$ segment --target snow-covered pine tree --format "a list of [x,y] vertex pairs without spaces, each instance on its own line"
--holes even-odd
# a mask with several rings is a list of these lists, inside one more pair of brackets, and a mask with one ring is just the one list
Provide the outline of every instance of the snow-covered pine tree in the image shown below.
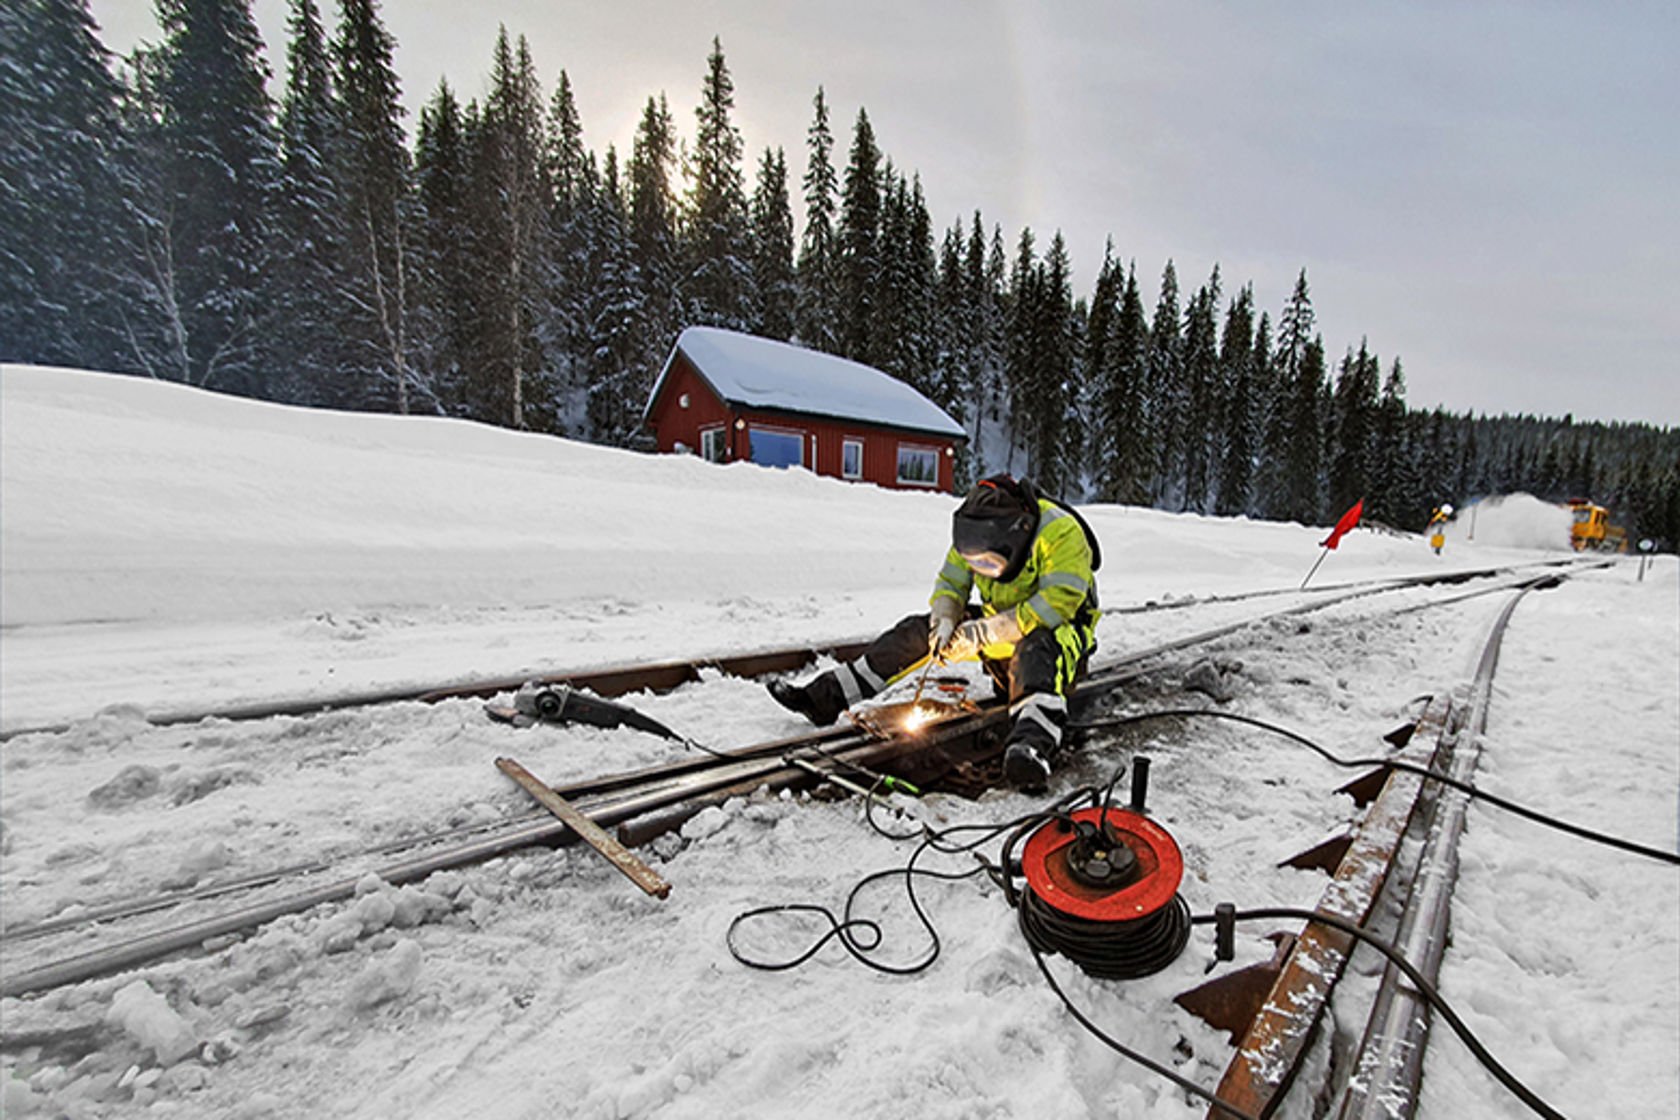
[[797,339],[803,346],[829,353],[839,353],[838,321],[836,205],[837,179],[832,163],[833,140],[823,88],[819,86],[815,95],[813,121],[807,132],[807,167],[802,180],[805,220],[798,258],[798,294],[796,316]]
[[786,159],[782,148],[766,149],[761,161],[751,205],[754,308],[753,331],[759,335],[785,341],[793,338],[798,291],[794,262],[794,226],[788,192]]
[[1150,441],[1146,395],[1148,391],[1150,335],[1134,264],[1128,267],[1112,346],[1116,400],[1125,409],[1110,414],[1115,427],[1112,436],[1115,458],[1112,477],[1112,501],[1138,505],[1148,504],[1154,456]]
[[583,128],[568,73],[562,69],[551,104],[547,138],[546,173],[551,194],[546,257],[542,262],[546,292],[537,338],[553,371],[554,391],[557,395],[556,430],[573,436],[587,429],[587,372],[592,355],[586,344],[590,319],[588,311],[593,281],[591,255],[597,232],[595,197],[600,189],[599,174],[583,140]]
[[1145,436],[1150,454],[1148,481],[1151,504],[1157,508],[1182,509],[1183,484],[1182,479],[1184,417],[1187,405],[1183,373],[1183,343],[1178,284],[1174,262],[1169,259],[1164,268],[1155,313],[1149,333],[1148,374],[1142,402],[1146,425]]
[[[677,203],[673,185],[676,165],[676,139],[673,122],[664,94],[648,99],[638,127],[624,176],[629,218],[627,231],[632,252],[632,276],[638,285],[639,307],[635,365],[644,372],[638,375],[648,389],[681,328],[684,302],[678,276]],[[633,434],[633,417],[615,419],[612,428],[626,438]]]
[[341,134],[332,81],[332,66],[320,13],[316,0],[291,0],[287,77],[279,114],[281,173],[277,219],[280,236],[273,262],[277,308],[271,338],[277,356],[271,389],[276,398],[293,404],[332,405],[344,403],[338,382],[347,323],[338,294],[347,238],[333,171]]
[[1028,413],[1034,404],[1032,396],[1035,376],[1036,344],[1035,330],[1038,326],[1043,276],[1036,257],[1035,239],[1030,227],[1023,227],[1009,275],[1005,324],[1003,378],[1008,402],[1004,428],[1007,440],[1003,469],[1011,473],[1032,473],[1038,469],[1031,455],[1032,432]]
[[[969,416],[973,407],[971,384],[971,341],[974,335],[973,312],[967,301],[964,259],[964,231],[960,221],[948,228],[940,244],[934,295],[933,337],[935,349],[932,378],[934,401],[965,429],[970,429]],[[973,447],[960,443],[956,449],[955,482],[958,492],[965,490],[973,482]]]
[[1404,377],[1400,360],[1396,357],[1382,387],[1378,401],[1373,435],[1370,490],[1365,515],[1373,521],[1397,526],[1402,524],[1403,505],[1401,497],[1409,483],[1404,456],[1404,442],[1406,407]]
[[155,54],[141,64],[150,71],[142,82],[151,102],[150,158],[141,164],[142,175],[156,174],[156,183],[139,182],[129,200],[139,208],[147,243],[133,280],[153,290],[142,299],[166,320],[160,333],[169,340],[167,351],[143,358],[142,365],[157,375],[246,395],[263,396],[270,368],[265,352],[267,313],[275,304],[267,289],[271,271],[278,161],[262,43],[247,0],[157,0],[157,17],[165,38]]
[[1183,359],[1184,407],[1181,420],[1185,509],[1195,512],[1211,512],[1217,476],[1215,466],[1223,398],[1219,364],[1216,310],[1222,297],[1220,272],[1217,263],[1206,285],[1198,289],[1186,311]]
[[[1462,502],[1468,503],[1472,497],[1481,493],[1475,482],[1479,455],[1476,425],[1465,417],[1461,422],[1460,429],[1464,437],[1460,445],[1458,462],[1454,480],[1454,491]],[[1576,444],[1571,449],[1571,455],[1566,475],[1566,492],[1572,494],[1583,493],[1575,480],[1579,478],[1582,444]]]
[[340,19],[332,47],[341,130],[335,161],[344,235],[340,295],[344,302],[346,344],[341,401],[353,407],[393,408],[400,413],[410,412],[418,392],[426,399],[426,412],[438,407],[428,388],[417,384],[409,357],[408,319],[413,295],[410,289],[407,236],[411,167],[401,120],[400,85],[393,64],[394,40],[381,21],[376,0],[340,0]]
[[751,328],[753,263],[748,206],[742,173],[743,142],[732,120],[734,88],[718,37],[714,39],[697,111],[697,143],[688,158],[689,193],[682,227],[686,262],[684,288],[688,305],[687,322],[743,330]]
[[1047,493],[1070,498],[1079,497],[1077,465],[1083,457],[1085,433],[1075,393],[1076,363],[1076,329],[1071,284],[1071,263],[1063,234],[1057,229],[1042,265],[1040,322],[1034,332],[1038,342],[1033,394],[1026,407],[1032,419],[1033,441],[1032,458],[1037,479]]
[[1086,501],[1095,490],[1095,476],[1091,450],[1096,422],[1094,411],[1096,399],[1092,393],[1086,366],[1089,337],[1089,307],[1084,297],[1074,297],[1070,308],[1069,325],[1073,363],[1068,388],[1069,413],[1063,440],[1063,458],[1068,478],[1061,496],[1068,501]]
[[590,348],[587,408],[589,438],[598,443],[624,446],[634,438],[650,380],[645,364],[650,327],[647,319],[649,305],[638,269],[630,212],[621,192],[615,151],[609,146],[604,160],[600,188],[594,199],[592,275],[588,344]]
[[888,163],[882,175],[877,315],[874,323],[876,354],[879,367],[926,395],[933,396],[931,349],[933,266],[930,225],[918,183],[914,187]]
[[509,427],[549,431],[556,429],[560,392],[552,382],[536,333],[546,311],[549,213],[552,203],[546,172],[546,134],[541,86],[524,35],[511,47],[504,27],[495,46],[490,90],[485,103],[475,177],[482,185],[480,204],[479,326],[483,334],[474,365],[483,372],[474,392],[484,418]]
[[1272,356],[1272,397],[1262,459],[1262,516],[1272,519],[1308,520],[1307,510],[1319,504],[1312,494],[1320,459],[1321,426],[1317,412],[1318,382],[1307,371],[1307,354],[1314,338],[1314,315],[1304,267],[1279,320],[1275,351]]
[[5,126],[0,129],[0,361],[23,361],[107,369],[133,368],[132,360],[122,361],[121,315],[110,282],[112,233],[124,223],[117,147],[120,139],[119,86],[85,0],[18,0],[0,6],[0,104],[5,104]]
[[1255,454],[1258,446],[1259,414],[1256,396],[1254,319],[1254,303],[1252,285],[1245,285],[1231,302],[1225,321],[1220,352],[1221,383],[1224,387],[1220,430],[1218,494],[1214,512],[1227,516],[1246,514],[1251,508]]
[[1094,495],[1099,501],[1116,502],[1119,490],[1117,441],[1122,424],[1119,414],[1126,406],[1122,398],[1125,388],[1117,378],[1117,339],[1120,293],[1124,283],[1124,269],[1114,255],[1113,241],[1110,237],[1105,245],[1105,254],[1096,279],[1087,317],[1083,355],[1084,378],[1090,398],[1091,429],[1089,433],[1087,469],[1094,485]]
[[876,325],[880,307],[879,283],[881,278],[880,237],[882,198],[881,156],[866,111],[860,108],[844,181],[841,212],[837,235],[838,250],[837,317],[839,353],[864,364],[879,365],[881,344]]
[[1363,339],[1357,355],[1350,348],[1340,365],[1334,391],[1331,418],[1333,451],[1329,474],[1329,505],[1326,513],[1333,517],[1370,495],[1373,477],[1372,465],[1379,407],[1380,361],[1369,349],[1367,340]]
[[415,157],[417,204],[412,238],[416,295],[416,326],[412,350],[419,380],[432,387],[443,413],[457,416],[476,416],[467,380],[476,338],[475,229],[468,201],[472,187],[468,129],[462,110],[446,80],[440,80],[438,88],[420,112]]
[[964,260],[964,299],[969,310],[965,389],[971,403],[966,420],[970,436],[968,451],[971,457],[973,477],[984,477],[1001,468],[1000,458],[1008,451],[999,447],[1006,417],[1005,358],[1005,320],[1003,284],[1008,265],[1000,227],[994,226],[989,241],[980,211],[973,214]]
[[919,175],[915,174],[911,179],[906,205],[908,218],[907,227],[909,246],[908,258],[910,283],[908,297],[913,303],[911,345],[907,359],[918,372],[917,379],[926,386],[929,395],[936,395],[937,386],[932,372],[937,359],[936,327],[933,321],[937,275],[937,264],[932,223]]
[[1326,416],[1328,409],[1328,391],[1327,371],[1322,336],[1316,334],[1307,347],[1289,403],[1294,415],[1292,427],[1303,435],[1291,443],[1289,457],[1286,462],[1290,508],[1289,518],[1308,524],[1318,524],[1326,516],[1325,499],[1326,481],[1324,475]]

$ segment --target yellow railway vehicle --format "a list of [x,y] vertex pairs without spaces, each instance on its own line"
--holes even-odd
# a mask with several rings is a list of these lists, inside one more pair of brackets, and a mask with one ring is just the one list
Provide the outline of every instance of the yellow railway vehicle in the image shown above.
[[1585,499],[1575,498],[1567,502],[1572,515],[1570,538],[1573,549],[1577,551],[1602,551],[1627,552],[1626,529],[1610,523],[1608,510]]

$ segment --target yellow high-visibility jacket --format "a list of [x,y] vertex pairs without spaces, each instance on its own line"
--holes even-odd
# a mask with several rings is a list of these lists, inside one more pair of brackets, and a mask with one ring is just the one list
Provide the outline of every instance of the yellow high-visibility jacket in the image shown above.
[[[978,589],[983,618],[1011,609],[1023,636],[1041,627],[1058,628],[1078,621],[1093,630],[1099,616],[1091,546],[1076,518],[1047,499],[1039,498],[1040,522],[1028,559],[1013,579],[1003,582],[974,573],[954,548],[950,549],[935,584],[930,603],[946,595],[966,606],[972,589]],[[998,650],[987,647],[986,656],[1008,656],[1013,646]]]

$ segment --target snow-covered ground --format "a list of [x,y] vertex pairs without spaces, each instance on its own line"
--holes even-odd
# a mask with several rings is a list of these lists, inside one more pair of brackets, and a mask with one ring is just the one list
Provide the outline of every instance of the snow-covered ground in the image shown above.
[[[138,379],[6,366],[0,372],[0,915],[9,928],[158,890],[346,855],[403,837],[531,810],[492,761],[508,753],[554,784],[668,759],[670,743],[624,730],[499,727],[473,702],[403,703],[303,717],[156,725],[145,716],[858,638],[922,606],[945,546],[952,496],[878,491],[794,472],[631,454],[451,421],[297,411]],[[723,933],[742,910],[779,901],[841,905],[852,882],[909,854],[866,828],[852,803],[778,797],[710,809],[650,853],[675,889],[665,902],[642,898],[586,849],[530,850],[400,889],[381,885],[175,960],[0,1006],[0,1036],[46,1030],[45,1044],[6,1044],[0,1112],[76,1116],[1201,1116],[1180,1092],[1115,1056],[1079,1028],[1043,983],[997,891],[977,880],[920,888],[944,943],[938,962],[911,978],[867,972],[833,945],[791,973],[749,972],[730,958]],[[1473,806],[1444,990],[1502,1061],[1568,1116],[1680,1115],[1680,873]],[[1631,559],[1524,600],[1505,639],[1481,773],[1489,788],[1580,823],[1672,849],[1680,810],[1680,570],[1664,556],[1639,580]],[[1094,781],[1140,748],[1154,756],[1151,809],[1185,849],[1189,906],[1314,905],[1325,877],[1274,866],[1356,814],[1333,790],[1347,776],[1277,737],[1212,721],[1089,742],[1057,781]],[[1420,696],[1466,681],[1501,596],[1395,617],[1369,599],[1233,635],[1212,652],[1232,669],[1229,709],[1291,725],[1344,754],[1370,754]],[[1326,529],[1095,506],[1084,511],[1103,541],[1101,660],[1292,603]],[[1417,536],[1355,530],[1319,569],[1313,585],[1564,557],[1565,513],[1518,495],[1461,513],[1439,557]],[[1123,985],[1057,970],[1076,1002],[1111,1033],[1211,1088],[1231,1055],[1227,1040],[1170,1002],[1202,979],[1212,948],[1201,931],[1173,968]],[[737,746],[801,730],[754,682],[718,676],[673,692],[625,699],[698,740]],[[1525,1111],[1439,1028],[1425,1069],[1424,1116],[1519,1116]],[[933,822],[1002,821],[1041,802],[1005,792],[972,802],[941,795],[911,809]],[[890,960],[913,960],[926,948],[893,888],[878,887]],[[1128,711],[1175,703],[1187,656],[1123,696]],[[742,932],[766,956],[798,951],[816,927],[768,922]],[[1237,966],[1270,955],[1265,928],[1240,930]],[[1264,588],[1276,599],[1217,601]],[[1312,1115],[1304,1093],[1284,1115]],[[1130,613],[1150,601],[1185,609]]]

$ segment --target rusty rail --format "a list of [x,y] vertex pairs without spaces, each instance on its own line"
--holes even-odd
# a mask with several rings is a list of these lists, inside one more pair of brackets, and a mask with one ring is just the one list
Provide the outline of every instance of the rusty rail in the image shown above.
[[[1360,1045],[1355,1076],[1350,1079],[1336,1113],[1338,1120],[1399,1120],[1414,1114],[1432,1019],[1431,1007],[1391,963],[1387,966]],[[1458,845],[1470,799],[1463,791],[1444,790],[1419,860],[1419,866],[1395,940],[1403,956],[1432,984],[1436,982],[1446,947],[1451,899],[1458,873]],[[1479,760],[1492,688],[1504,631],[1524,592],[1517,593],[1491,625],[1473,680],[1467,689],[1469,703],[1460,705],[1461,720],[1450,766],[1453,779],[1470,782]]]
[[[1177,1002],[1215,1022],[1207,1011],[1212,1008],[1221,1016],[1215,1023],[1242,1036],[1216,1092],[1220,1100],[1253,1115],[1266,1116],[1290,1088],[1332,993],[1352,951],[1352,935],[1322,924],[1310,923],[1297,935],[1285,937],[1286,953],[1266,964],[1237,971],[1179,996]],[[1389,768],[1381,790],[1361,820],[1316,908],[1363,925],[1376,903],[1417,805],[1424,779],[1411,771]],[[1446,696],[1432,698],[1396,761],[1429,767],[1447,738],[1451,702]],[[1250,999],[1257,986],[1256,974],[1273,976],[1270,987],[1245,1029],[1236,1031],[1243,1016],[1226,1006],[1233,1000]],[[1216,1106],[1207,1113],[1211,1119],[1229,1115]]]
[[[1432,983],[1439,968],[1456,870],[1456,844],[1469,796],[1450,790],[1432,797],[1423,775],[1386,766],[1342,788],[1371,805],[1351,836],[1332,838],[1287,863],[1322,866],[1330,854],[1340,853],[1333,876],[1316,909],[1364,928],[1385,889],[1409,828],[1427,836],[1400,920],[1399,949]],[[1278,933],[1279,949],[1271,961],[1234,971],[1178,996],[1178,1003],[1231,1034],[1237,1049],[1216,1092],[1219,1100],[1252,1115],[1267,1117],[1279,1106],[1299,1071],[1354,947],[1351,933],[1310,921],[1298,934]],[[1429,1009],[1391,964],[1385,977],[1336,1115],[1339,1120],[1398,1120],[1411,1115],[1429,1031]],[[1452,696],[1433,696],[1395,760],[1447,773],[1463,782],[1473,773],[1501,637],[1513,610],[1529,590],[1556,585],[1564,577],[1550,574],[1521,582],[1489,631],[1473,683]],[[1228,1115],[1216,1105],[1208,1113],[1209,1120]],[[1469,726],[1469,742],[1459,741]]]

